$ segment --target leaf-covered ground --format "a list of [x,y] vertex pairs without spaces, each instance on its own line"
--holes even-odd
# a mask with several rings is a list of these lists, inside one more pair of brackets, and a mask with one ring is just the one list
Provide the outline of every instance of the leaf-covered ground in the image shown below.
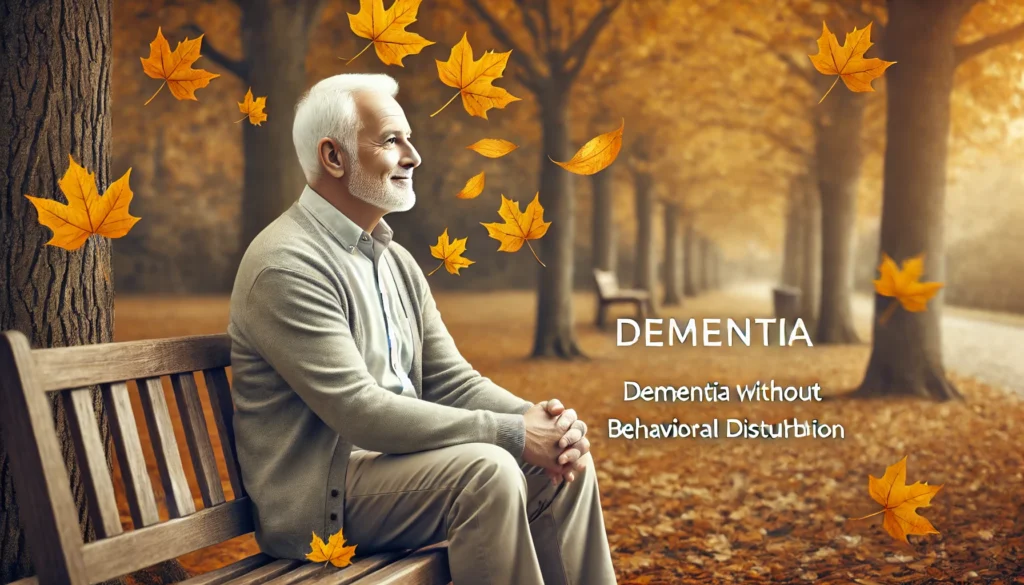
[[[534,299],[530,293],[446,294],[438,299],[442,314],[463,353],[479,371],[530,401],[558,397],[588,422],[614,563],[622,584],[714,582],[935,583],[970,581],[985,583],[1024,583],[1024,458],[1019,434],[1024,422],[1024,401],[1003,391],[951,374],[966,402],[938,403],[909,399],[870,401],[837,399],[816,403],[624,403],[623,380],[655,385],[751,384],[772,379],[785,385],[821,384],[825,396],[834,397],[853,388],[861,380],[870,346],[766,348],[615,347],[614,330],[599,332],[592,326],[592,295],[577,296],[578,338],[590,361],[529,360]],[[664,439],[631,441],[606,438],[609,417],[631,422],[637,416],[644,422],[701,422],[732,417],[771,422],[794,417],[844,425],[845,440]],[[227,299],[155,299],[126,297],[116,303],[116,338],[129,339],[224,331],[226,324]],[[882,528],[881,515],[862,521],[848,520],[880,509],[867,493],[868,473],[877,476],[908,454],[908,481],[945,485],[928,508],[919,509],[942,534],[910,537],[910,547],[894,541]],[[685,309],[664,310],[663,316],[681,318],[767,316],[768,305],[720,292],[687,301]],[[250,536],[182,558],[189,569],[208,570],[257,550]],[[493,321],[498,314],[527,316]]]

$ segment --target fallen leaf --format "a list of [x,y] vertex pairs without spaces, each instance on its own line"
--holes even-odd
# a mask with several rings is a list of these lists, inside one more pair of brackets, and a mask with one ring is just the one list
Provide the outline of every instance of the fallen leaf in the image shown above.
[[883,252],[883,258],[879,268],[880,276],[879,280],[873,280],[876,292],[881,295],[891,297],[895,299],[880,317],[879,322],[884,324],[895,310],[897,299],[907,312],[922,312],[927,310],[927,303],[944,285],[939,282],[919,282],[924,270],[923,261],[923,254],[904,260],[902,268],[898,267],[893,259]]
[[306,554],[307,559],[314,562],[329,562],[336,567],[343,567],[349,565],[358,545],[348,546],[344,546],[345,540],[343,536],[343,530],[339,530],[338,532],[330,536],[326,545],[323,540],[313,532],[313,537],[311,543],[311,552]]
[[884,506],[883,510],[854,520],[861,520],[884,512],[883,528],[895,539],[909,544],[906,535],[940,534],[929,521],[915,512],[918,507],[930,507],[930,501],[943,485],[932,486],[919,482],[906,486],[906,467],[907,455],[897,463],[889,466],[881,479],[869,475],[869,493],[874,500]]
[[[260,126],[262,122],[267,120],[267,114],[263,111],[266,104],[266,96],[259,97],[254,100],[250,87],[245,96],[244,101],[238,103],[239,108],[242,113],[247,114],[247,117],[252,125]],[[240,122],[247,118],[242,118],[235,123]]]
[[53,230],[53,235],[47,244],[73,251],[81,247],[90,235],[97,234],[111,238],[119,238],[125,235],[140,218],[131,216],[127,210],[134,194],[129,187],[130,167],[124,175],[108,187],[103,196],[99,197],[94,175],[76,163],[69,154],[69,168],[59,182],[59,186],[69,203],[65,204],[54,200],[25,195],[37,209],[39,223]]
[[468,180],[463,188],[456,196],[461,199],[473,199],[480,195],[485,185],[485,173],[481,172]]
[[356,14],[348,13],[351,30],[358,36],[372,41],[355,56],[346,60],[348,65],[371,46],[375,48],[377,55],[384,64],[404,67],[402,60],[407,55],[420,53],[422,49],[435,43],[426,39],[418,34],[404,30],[409,25],[416,21],[417,13],[421,0],[396,0],[386,11],[383,7],[383,0],[360,0],[360,11]]
[[513,201],[501,195],[502,202],[498,212],[504,223],[480,223],[487,229],[489,236],[499,241],[500,245],[497,251],[514,252],[519,250],[525,242],[539,263],[545,267],[528,241],[538,239],[545,235],[551,223],[543,221],[543,208],[539,202],[539,191],[533,200],[527,207],[525,212],[520,212],[518,201]]
[[503,88],[492,86],[493,82],[502,76],[511,52],[497,53],[490,51],[485,52],[479,60],[474,61],[471,47],[464,32],[463,38],[452,48],[448,62],[436,61],[440,80],[446,85],[457,88],[459,92],[430,117],[436,116],[461,94],[464,107],[469,114],[487,119],[487,110],[494,108],[503,108],[510,103],[521,99],[514,96]]
[[840,48],[836,35],[831,33],[823,20],[823,31],[817,42],[819,51],[816,55],[808,55],[814,67],[822,74],[839,76],[819,102],[820,104],[841,79],[852,92],[874,92],[870,82],[882,75],[886,69],[894,63],[875,58],[864,59],[864,54],[873,44],[870,40],[872,22],[860,31],[856,28],[846,36],[844,43]]
[[501,139],[482,139],[465,148],[467,148],[489,158],[499,158],[509,153],[518,148],[515,144],[509,141]]
[[582,146],[568,162],[551,161],[566,170],[579,175],[592,175],[606,168],[615,160],[621,149],[624,126],[624,118],[618,129],[595,137]]
[[167,40],[163,37],[161,28],[158,27],[157,35],[150,45],[150,57],[140,58],[145,73],[152,78],[165,81],[144,105],[148,104],[166,84],[175,98],[179,100],[196,100],[195,90],[206,87],[211,80],[221,75],[199,69],[192,69],[191,65],[200,57],[200,50],[203,34],[193,40],[186,38],[176,46],[175,50],[171,52]]
[[457,239],[450,241],[446,227],[444,231],[439,237],[436,245],[430,247],[430,251],[433,257],[441,259],[442,263],[427,275],[430,276],[443,265],[449,273],[459,275],[459,269],[467,267],[475,262],[461,256],[466,252],[466,243],[468,238]]

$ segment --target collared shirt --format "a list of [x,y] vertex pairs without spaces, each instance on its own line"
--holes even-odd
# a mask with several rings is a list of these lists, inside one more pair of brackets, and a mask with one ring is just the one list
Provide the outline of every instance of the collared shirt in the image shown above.
[[393,238],[392,230],[382,218],[369,234],[307,185],[299,198],[299,205],[334,236],[331,242],[337,248],[332,250],[355,278],[351,282],[356,310],[366,324],[366,342],[362,353],[368,370],[380,386],[395,393],[417,398],[416,391],[409,377],[413,356],[413,342],[407,316],[398,296],[394,272],[383,253]]

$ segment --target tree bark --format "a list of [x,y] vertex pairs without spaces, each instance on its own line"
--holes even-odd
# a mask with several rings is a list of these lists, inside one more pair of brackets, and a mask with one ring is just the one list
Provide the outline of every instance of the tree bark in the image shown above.
[[800,190],[798,182],[795,181],[789,195],[785,220],[785,228],[781,284],[799,289],[802,276],[803,241],[805,224],[802,219],[803,194]]
[[818,294],[820,284],[821,250],[821,221],[819,192],[817,183],[812,181],[804,181],[801,188],[803,195],[802,215],[803,251],[803,264],[801,284],[801,315],[808,331],[816,331],[818,301]]
[[680,245],[679,220],[680,211],[678,204],[666,204],[664,208],[664,292],[663,305],[668,306],[679,306],[682,301],[682,281],[680,272],[682,262]]
[[700,237],[695,232],[692,222],[687,221],[684,237],[684,259],[683,264],[684,286],[684,295],[688,297],[693,297],[699,294],[697,276],[698,275],[697,268],[698,262],[697,239]]
[[612,191],[612,166],[591,176],[593,193],[593,226],[592,230],[593,264],[594,269],[616,272],[616,234],[614,218],[614,199]]
[[655,205],[653,187],[653,179],[647,171],[633,170],[635,204],[637,223],[637,235],[634,270],[634,288],[649,291],[652,305],[651,310],[655,312],[653,305],[656,303],[656,256],[654,232],[654,211]]
[[[950,121],[950,99],[956,65],[954,39],[961,20],[972,2],[929,2],[925,0],[891,0],[886,38],[886,59],[900,63],[887,71],[887,126],[880,249],[898,262],[923,253],[925,260],[925,281],[943,281],[945,275],[943,228],[947,149]],[[876,295],[872,351],[865,376],[857,392],[858,396],[913,395],[941,400],[961,397],[959,392],[946,378],[942,357],[941,331],[942,295],[941,290],[924,312],[910,313],[898,308],[883,325],[877,321],[895,299]]]
[[[4,112],[0,136],[0,282],[0,330],[19,330],[28,336],[34,348],[110,342],[113,336],[113,298],[110,239],[93,235],[75,252],[46,245],[53,232],[38,223],[38,214],[24,194],[67,202],[57,183],[69,167],[69,155],[94,175],[101,194],[114,178],[110,172],[111,106],[111,4],[109,0],[82,0],[78,2],[6,2],[0,10],[4,33],[0,39],[0,112]],[[7,453],[0,438],[0,582],[4,583],[34,574],[20,520]],[[51,404],[84,540],[95,540],[95,526],[87,513],[82,475],[76,459],[62,402],[55,400]],[[110,449],[109,426],[98,391],[92,405],[99,415],[100,437]],[[177,581],[188,577],[176,562],[156,567],[155,571]]]
[[706,291],[711,289],[711,241],[706,237],[702,236],[699,240],[700,274],[699,277],[699,286],[702,291]]

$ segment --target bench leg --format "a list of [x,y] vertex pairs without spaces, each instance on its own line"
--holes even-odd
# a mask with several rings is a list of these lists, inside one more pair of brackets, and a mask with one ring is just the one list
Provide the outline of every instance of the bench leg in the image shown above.
[[599,300],[597,312],[596,324],[599,329],[605,329],[606,314],[606,310],[607,304]]

